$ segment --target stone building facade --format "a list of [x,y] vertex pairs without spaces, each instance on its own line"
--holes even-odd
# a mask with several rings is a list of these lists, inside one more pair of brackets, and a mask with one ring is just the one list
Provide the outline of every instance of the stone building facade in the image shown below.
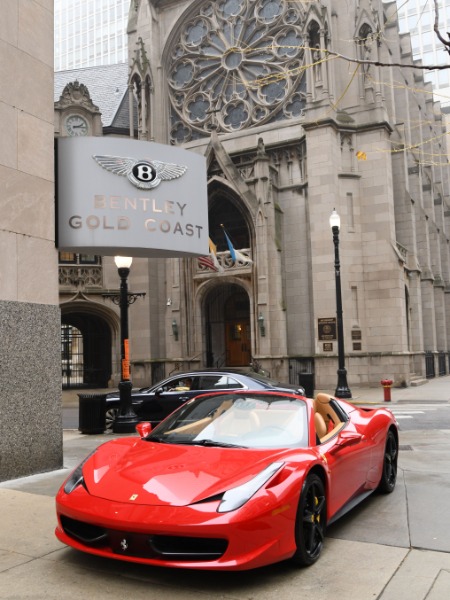
[[0,140],[0,411],[0,480],[58,468],[62,463],[60,340],[60,312],[58,303],[57,254],[55,247],[53,107],[53,2],[49,0],[30,0],[26,3],[3,2],[0,11],[0,62],[2,77],[0,96],[0,121],[2,134]]
[[[340,254],[346,367],[350,386],[379,385],[381,379],[390,378],[398,385],[409,385],[415,378],[448,373],[450,315],[449,174],[443,118],[420,69],[413,62],[409,36],[399,36],[394,4],[383,4],[380,0],[292,2],[281,0],[136,0],[131,3],[128,28],[130,60],[128,117],[130,133],[140,139],[177,145],[208,157],[209,234],[217,249],[218,270],[212,270],[194,259],[134,260],[129,285],[147,296],[129,310],[133,383],[144,386],[179,368],[256,364],[276,378],[332,391],[336,383],[337,357],[334,249],[329,217],[334,208],[341,215]],[[117,312],[101,305],[101,290],[85,289],[72,310],[82,324],[83,315],[95,315],[105,334],[106,348],[117,335]],[[110,258],[103,263],[104,287],[119,285]],[[118,357],[112,344],[110,379],[117,376]],[[225,233],[238,253],[234,260]],[[395,64],[388,68],[373,63]]]

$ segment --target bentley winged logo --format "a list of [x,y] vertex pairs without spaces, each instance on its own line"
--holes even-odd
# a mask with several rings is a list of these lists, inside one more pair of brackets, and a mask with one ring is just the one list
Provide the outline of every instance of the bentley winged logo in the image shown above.
[[93,155],[93,159],[103,168],[119,176],[126,176],[131,183],[137,188],[146,190],[156,188],[163,181],[169,181],[181,177],[187,170],[188,167],[154,160],[138,159],[106,155]]

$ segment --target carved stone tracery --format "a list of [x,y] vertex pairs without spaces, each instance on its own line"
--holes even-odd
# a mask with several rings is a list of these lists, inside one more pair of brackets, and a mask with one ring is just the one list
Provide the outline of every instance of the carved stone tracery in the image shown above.
[[103,271],[101,266],[63,266],[59,265],[59,285],[62,287],[67,287],[71,288],[80,286],[84,288],[102,288],[103,284]]
[[172,50],[168,73],[172,126],[171,137],[173,142],[179,143],[209,135],[213,127],[219,132],[232,132],[276,121],[303,116],[305,101],[304,60],[306,7],[301,3],[282,0],[221,0],[204,2],[197,16],[190,19],[184,26]]
[[93,103],[87,86],[81,83],[76,80],[76,81],[68,83],[65,87],[59,99],[55,104],[55,109],[63,110],[63,109],[76,106],[81,107],[92,113],[100,113],[99,107]]

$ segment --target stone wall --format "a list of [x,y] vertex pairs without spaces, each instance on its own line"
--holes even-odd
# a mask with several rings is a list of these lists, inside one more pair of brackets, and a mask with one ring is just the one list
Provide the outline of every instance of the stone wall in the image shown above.
[[5,480],[62,467],[61,383],[60,356],[60,307],[27,303],[0,301],[0,337],[1,343],[0,366],[0,480]]
[[0,11],[0,46],[2,85],[0,91],[0,251],[0,481],[56,468],[62,463],[60,337],[60,313],[58,303],[57,251],[55,245],[53,82],[53,0],[29,0],[25,2],[2,1]]

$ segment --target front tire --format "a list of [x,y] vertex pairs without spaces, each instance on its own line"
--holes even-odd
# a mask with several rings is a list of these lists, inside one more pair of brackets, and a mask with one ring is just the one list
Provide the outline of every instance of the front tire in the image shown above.
[[323,547],[326,527],[326,499],[324,485],[321,479],[316,474],[311,474],[306,479],[303,485],[298,507],[295,530],[296,543],[297,549],[292,559],[294,563],[300,566],[309,566],[316,562],[320,556]]
[[394,489],[396,484],[397,472],[398,446],[396,437],[392,430],[389,430],[387,435],[384,455],[383,459],[382,474],[378,489],[382,493],[391,493]]

